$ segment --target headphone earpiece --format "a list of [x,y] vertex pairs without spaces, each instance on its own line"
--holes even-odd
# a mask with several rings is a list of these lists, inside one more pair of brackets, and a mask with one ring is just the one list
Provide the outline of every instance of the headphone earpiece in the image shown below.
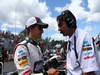
[[66,23],[69,28],[76,28],[76,20],[75,16],[70,12],[72,11],[66,10],[62,12],[61,15],[58,16],[57,19],[59,22],[61,20],[66,22]]

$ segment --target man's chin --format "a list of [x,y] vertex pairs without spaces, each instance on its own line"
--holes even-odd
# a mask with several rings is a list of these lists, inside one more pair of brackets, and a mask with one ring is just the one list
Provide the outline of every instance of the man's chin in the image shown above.
[[65,34],[63,34],[63,36],[68,36]]

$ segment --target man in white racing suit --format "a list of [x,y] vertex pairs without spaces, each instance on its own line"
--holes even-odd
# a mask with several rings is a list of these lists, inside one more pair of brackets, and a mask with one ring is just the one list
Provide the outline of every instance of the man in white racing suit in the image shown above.
[[64,36],[69,36],[69,40],[67,45],[66,58],[66,66],[65,66],[67,71],[66,74],[67,75],[96,75],[95,72],[96,71],[98,70],[98,66],[96,58],[96,53],[93,45],[93,41],[91,36],[86,32],[83,31],[79,29],[77,29],[76,20],[75,16],[74,16],[70,10],[66,10],[62,12],[61,15],[58,16],[57,19],[59,30]]
[[[36,66],[37,62],[40,62],[41,63],[43,59],[43,58],[40,48],[37,43],[36,40],[41,37],[41,36],[43,32],[43,28],[47,28],[48,26],[49,25],[44,23],[39,19],[41,18],[36,17],[33,17],[29,18],[26,24],[27,28],[26,27],[27,34],[27,38],[23,41],[21,43],[17,44],[15,48],[14,61],[18,71],[18,75],[36,75],[34,74],[39,75],[52,75],[50,74],[55,75],[53,74],[58,75],[59,71],[58,73],[58,70],[52,68],[47,71],[48,72],[41,71],[43,70],[42,67],[44,66],[40,65]],[[40,72],[36,72],[35,69],[39,69]]]

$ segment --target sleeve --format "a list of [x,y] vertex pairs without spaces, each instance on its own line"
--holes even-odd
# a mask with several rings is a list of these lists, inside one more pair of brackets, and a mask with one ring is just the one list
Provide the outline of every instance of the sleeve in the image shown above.
[[96,56],[96,52],[94,46],[93,47],[93,42],[92,37],[87,34],[84,39],[82,46],[82,51],[81,62],[81,66],[83,73],[94,71],[97,71],[98,70],[98,66],[96,58],[98,58]]
[[[15,51],[14,60],[14,62],[17,68],[19,75],[34,75],[32,72],[33,72],[33,68],[30,61],[30,57],[26,47],[24,45],[21,45],[17,46],[17,47]],[[35,75],[40,75],[41,74],[37,74]]]

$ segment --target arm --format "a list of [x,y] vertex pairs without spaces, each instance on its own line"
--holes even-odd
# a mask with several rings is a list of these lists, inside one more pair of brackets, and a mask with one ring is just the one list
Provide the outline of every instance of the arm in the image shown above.
[[18,45],[15,51],[14,60],[14,62],[17,68],[18,72],[19,75],[27,75],[25,74],[31,75],[33,71],[32,69],[32,65],[31,64],[29,55],[27,51],[27,48],[23,45]]
[[81,63],[81,67],[84,74],[82,75],[95,75],[95,71],[98,71],[98,66],[96,58],[97,58],[96,55],[95,49],[94,49],[92,37],[87,34],[84,39],[82,47],[82,53],[81,60],[82,58]]

